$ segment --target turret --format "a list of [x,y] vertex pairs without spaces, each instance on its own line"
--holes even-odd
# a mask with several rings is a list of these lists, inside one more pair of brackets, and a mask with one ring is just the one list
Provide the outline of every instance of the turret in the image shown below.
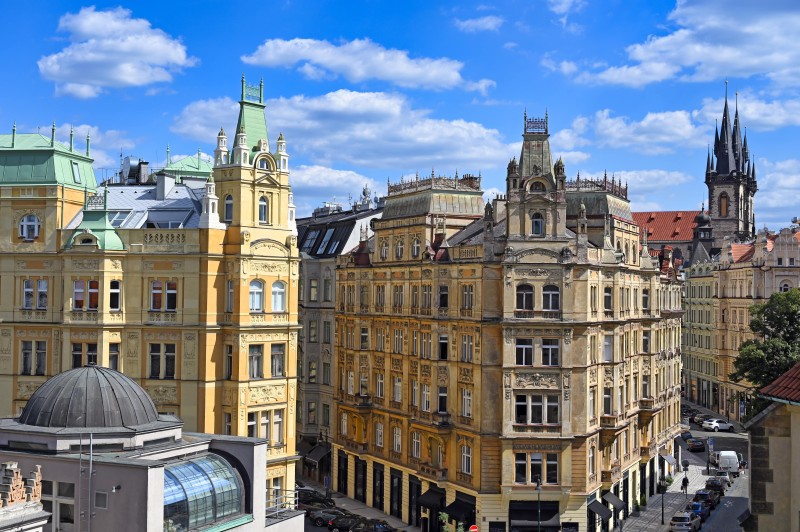
[[235,137],[235,145],[233,149],[232,163],[241,166],[245,166],[249,165],[249,152],[250,150],[247,144],[247,138],[243,121]]
[[223,128],[221,128],[217,136],[217,144],[214,153],[214,165],[215,167],[224,165],[228,164],[228,160],[229,152],[227,146],[227,137],[225,133]]
[[212,174],[208,179],[205,186],[205,195],[202,202],[203,208],[199,222],[198,228],[221,229],[226,229],[225,224],[220,221],[220,216],[218,208],[218,198],[215,192],[215,183]]
[[293,201],[293,193],[290,191],[288,194],[288,224],[292,235],[297,236],[298,232],[296,220],[296,207]]
[[286,150],[286,142],[282,133],[282,131],[279,135],[277,142],[277,150],[279,169],[284,172],[288,171],[288,160],[289,156]]

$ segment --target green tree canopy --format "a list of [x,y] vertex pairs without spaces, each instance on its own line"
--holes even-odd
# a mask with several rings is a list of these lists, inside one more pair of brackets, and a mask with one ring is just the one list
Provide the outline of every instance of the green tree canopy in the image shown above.
[[791,368],[800,358],[800,290],[792,289],[786,292],[775,292],[766,303],[753,305],[749,308],[751,317],[750,328],[759,337],[741,344],[739,355],[734,362],[735,371],[729,377],[736,382],[746,380],[752,383],[757,390],[766,386]]

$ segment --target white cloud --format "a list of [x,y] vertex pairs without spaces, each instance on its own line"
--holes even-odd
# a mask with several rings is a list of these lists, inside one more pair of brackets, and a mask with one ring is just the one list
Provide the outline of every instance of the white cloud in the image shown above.
[[461,76],[462,62],[447,58],[410,58],[408,51],[386,48],[368,39],[358,39],[337,45],[324,40],[295,38],[290,40],[278,39],[268,39],[251,54],[242,56],[241,60],[247,64],[269,67],[293,67],[299,63],[298,71],[312,79],[342,76],[350,82],[357,83],[374,79],[388,82],[400,87],[442,90],[461,87],[467,90],[484,91],[495,83],[491,80],[467,81]]
[[544,67],[551,71],[556,71],[568,76],[574,73],[578,70],[577,64],[571,61],[563,60],[557,63],[552,57],[550,53],[544,55],[540,63]]
[[[800,126],[800,99],[775,99],[770,101],[761,99],[756,95],[748,91],[738,95],[738,108],[741,122],[743,126],[763,131],[768,131],[788,126]],[[697,117],[709,123],[721,117],[724,104],[724,98],[708,98],[703,100],[703,107],[696,113]],[[733,114],[736,95],[731,95],[730,107]]]
[[[428,110],[414,108],[403,94],[375,92],[357,92],[343,89],[315,97],[300,95],[267,101],[268,121],[273,140],[279,130],[285,134],[289,153],[315,165],[330,167],[388,168],[409,173],[434,167],[437,172],[451,173],[458,169],[465,173],[501,167],[514,151],[515,144],[504,144],[498,131],[474,122],[461,119],[448,120],[431,117]],[[170,130],[206,142],[214,142],[220,126],[233,127],[236,119],[236,103],[228,98],[196,101],[186,106],[175,119]]]
[[649,170],[629,170],[615,171],[613,174],[617,181],[623,184],[628,184],[630,193],[634,193],[638,196],[692,182],[695,178],[690,175],[679,171],[672,171],[657,169]]
[[[796,211],[797,198],[800,194],[800,160],[794,159],[772,162],[761,158],[756,164],[757,176],[759,187],[759,191],[755,198],[759,207],[771,209],[790,208],[794,213],[783,221],[787,224],[790,217],[798,215]],[[756,209],[755,213],[759,214],[760,210]]]
[[691,113],[684,111],[650,112],[641,121],[632,121],[626,117],[614,117],[608,108],[595,113],[594,120],[595,139],[600,145],[615,148],[628,148],[650,154],[658,154],[669,153],[679,146],[706,146],[710,134],[708,128],[695,125],[692,121]]
[[454,19],[454,23],[457,29],[463,32],[469,33],[473,33],[481,31],[498,31],[504,22],[504,19],[499,16],[491,15],[482,17],[470,19]]
[[295,197],[302,197],[305,202],[318,206],[324,201],[333,201],[348,206],[348,198],[356,198],[360,196],[363,189],[366,185],[374,193],[380,190],[385,190],[385,185],[381,186],[374,180],[351,170],[343,170],[317,165],[302,165],[292,169],[290,180]]
[[485,203],[490,203],[497,195],[503,195],[507,192],[504,190],[502,190],[496,187],[490,187],[483,190],[483,199]]
[[[135,147],[135,142],[127,137],[127,132],[119,130],[103,130],[98,126],[86,124],[61,124],[56,126],[56,140],[66,146],[70,146],[70,131],[74,131],[73,146],[76,153],[85,154],[87,132],[90,136],[90,155],[94,160],[93,165],[98,179],[102,179],[104,174],[101,170],[111,171],[119,168],[119,150],[129,150]],[[49,137],[53,124],[38,126],[37,130],[42,134]]]
[[583,151],[573,150],[571,151],[566,151],[554,152],[555,156],[562,158],[563,161],[567,170],[568,175],[572,175],[573,172],[569,169],[572,165],[576,165],[585,162],[591,158],[591,154]]
[[510,41],[503,44],[503,48],[508,50],[512,50],[517,48],[519,46],[517,42]]
[[800,31],[800,13],[795,2],[786,1],[738,3],[734,10],[727,0],[702,0],[693,2],[679,1],[668,17],[674,29],[663,35],[651,35],[643,42],[634,44],[625,49],[630,64],[612,67],[596,72],[585,72],[579,80],[631,86],[639,86],[674,78],[684,81],[706,81],[729,77],[766,77],[779,86],[797,86],[800,82],[800,42],[795,37]]
[[565,15],[574,12],[580,11],[585,5],[585,0],[547,0],[548,8],[549,10],[558,15]]
[[56,82],[56,93],[85,99],[96,97],[107,87],[137,87],[171,81],[175,73],[196,63],[196,59],[187,55],[186,47],[179,41],[161,30],[152,28],[148,20],[131,18],[131,11],[121,7],[98,11],[93,7],[83,7],[77,14],[69,13],[61,17],[57,30],[68,33],[71,44],[59,52],[42,57],[37,63],[41,75],[46,79]]

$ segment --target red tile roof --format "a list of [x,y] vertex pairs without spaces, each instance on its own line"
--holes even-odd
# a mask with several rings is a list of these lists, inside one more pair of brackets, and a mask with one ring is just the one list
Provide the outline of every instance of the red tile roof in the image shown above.
[[800,362],[774,381],[760,390],[760,394],[767,398],[785,402],[800,403]]
[[751,259],[753,257],[755,250],[755,244],[749,244],[731,243],[731,251],[733,258],[734,263],[744,262]]
[[640,228],[647,228],[648,234],[648,240],[655,241],[691,241],[693,237],[693,230],[695,226],[695,219],[700,213],[699,209],[698,211],[667,211],[633,212],[632,215],[635,222]]

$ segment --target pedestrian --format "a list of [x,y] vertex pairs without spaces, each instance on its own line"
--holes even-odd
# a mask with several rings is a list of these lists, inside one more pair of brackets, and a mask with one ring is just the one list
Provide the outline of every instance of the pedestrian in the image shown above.
[[686,498],[688,499],[688,487],[689,483],[688,476],[684,476],[683,480],[682,481],[682,490],[684,493]]

